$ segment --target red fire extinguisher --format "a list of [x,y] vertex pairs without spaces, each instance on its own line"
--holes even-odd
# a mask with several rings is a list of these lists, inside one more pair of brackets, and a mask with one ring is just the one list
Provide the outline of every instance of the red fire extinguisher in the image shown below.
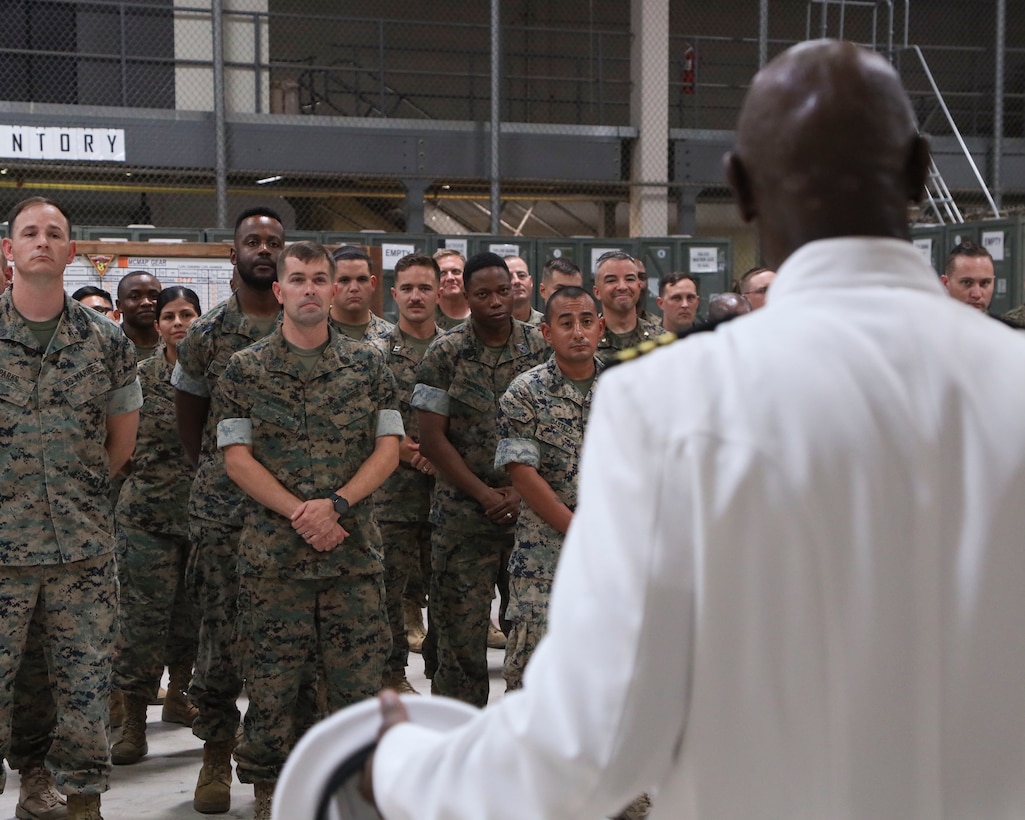
[[683,93],[689,95],[694,93],[695,85],[696,59],[695,51],[693,47],[688,47],[684,53],[683,58],[683,64],[682,87]]

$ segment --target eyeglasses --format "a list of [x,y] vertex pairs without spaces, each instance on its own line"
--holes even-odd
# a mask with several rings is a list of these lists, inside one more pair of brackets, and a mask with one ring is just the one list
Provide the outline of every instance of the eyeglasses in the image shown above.
[[759,288],[752,290],[742,292],[742,296],[743,295],[755,294],[765,296],[770,286],[764,286]]

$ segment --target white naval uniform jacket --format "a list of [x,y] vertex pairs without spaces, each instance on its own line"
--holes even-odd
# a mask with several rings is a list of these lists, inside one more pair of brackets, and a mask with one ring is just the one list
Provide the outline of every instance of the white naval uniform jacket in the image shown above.
[[841,239],[806,244],[780,268],[767,308],[609,371],[599,385],[584,446],[580,500],[555,579],[549,632],[527,670],[525,686],[447,737],[408,724],[387,733],[376,755],[375,790],[386,818],[592,818],[612,814],[642,790],[652,792],[655,818],[900,818],[1025,818],[1025,337],[949,297],[910,243],[883,239]]

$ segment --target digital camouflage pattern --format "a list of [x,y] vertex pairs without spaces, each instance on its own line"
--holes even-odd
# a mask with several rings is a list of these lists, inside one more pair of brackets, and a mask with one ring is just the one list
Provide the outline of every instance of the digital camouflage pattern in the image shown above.
[[607,365],[616,359],[616,355],[619,351],[633,347],[647,340],[656,338],[664,332],[659,321],[648,319],[638,318],[637,323],[629,335],[621,338],[607,329],[599,341],[597,352],[597,356],[603,364]]
[[[388,673],[403,674],[408,661],[408,644],[403,607],[403,598],[410,580],[414,579],[420,593],[429,585],[430,574],[421,573],[421,554],[426,551],[429,556],[431,527],[428,521],[434,479],[401,461],[396,470],[374,494],[374,510],[381,532],[384,556],[386,601],[393,647],[387,663]],[[419,443],[418,412],[410,405],[421,353],[406,342],[400,329],[396,326],[388,336],[377,342],[396,381],[398,404],[407,438]]]
[[246,643],[242,661],[250,703],[245,718],[245,738],[235,750],[238,779],[246,783],[276,781],[287,757],[309,724],[296,708],[307,682],[316,672],[315,657],[322,655],[328,707],[332,712],[375,695],[379,691],[389,643],[381,574],[309,580],[243,577],[239,597],[239,632],[261,637]]
[[[375,314],[371,313],[370,321],[363,335],[362,339],[356,341],[373,342],[389,337],[395,329],[395,325],[380,317]],[[347,335],[345,329],[343,329],[342,324],[332,317],[329,317],[329,321],[332,327],[342,335]]]
[[[375,513],[378,521],[405,522],[415,523],[426,521],[430,510],[430,500],[434,479],[401,462],[399,467],[374,494]],[[398,405],[407,439],[419,443],[419,430],[417,413],[411,403],[413,391],[417,380],[417,369],[422,355],[405,341],[397,326],[386,337],[377,341],[376,345],[386,358],[387,365],[395,379]]]
[[198,469],[190,492],[189,515],[212,521],[231,523],[240,528],[249,500],[228,477],[224,469],[223,456],[216,444],[217,421],[225,417],[218,384],[231,356],[266,335],[239,307],[235,294],[193,322],[177,348],[178,360],[172,376],[172,384],[178,390],[210,398],[210,408],[203,435]]
[[525,320],[527,325],[528,324],[532,326],[539,327],[543,320],[544,316],[543,312],[532,307],[530,313],[529,317]]
[[[432,637],[436,631],[438,667],[432,681],[432,691],[481,706],[486,703],[489,689],[486,656],[487,630],[494,587],[507,592],[506,566],[512,546],[512,526],[491,523],[476,501],[439,476],[432,501],[432,573],[429,602]],[[418,368],[412,406],[448,417],[448,437],[467,465],[488,487],[509,487],[506,471],[494,469],[498,401],[514,377],[545,360],[548,348],[539,330],[513,319],[511,336],[501,351],[488,350],[476,335],[469,321],[440,336],[427,351]]]
[[[403,434],[393,378],[380,351],[373,346],[350,340],[331,328],[330,343],[309,375],[298,356],[289,352],[280,328],[262,341],[233,356],[220,384],[225,410],[219,430],[219,445],[251,444],[254,457],[288,490],[303,500],[327,497],[345,484],[373,452],[378,436]],[[243,575],[289,578],[312,578],[383,574],[380,537],[369,498],[352,506],[341,523],[350,534],[338,549],[317,553],[294,531],[288,519],[261,505],[250,504],[240,540],[239,572]]]
[[265,335],[264,329],[243,313],[234,294],[193,322],[177,348],[178,360],[171,377],[174,388],[210,399],[209,413],[204,427],[198,468],[189,494],[189,533],[191,550],[186,571],[186,586],[196,604],[200,622],[196,666],[188,697],[200,712],[192,726],[193,734],[208,742],[221,742],[234,738],[240,715],[236,703],[242,688],[234,630],[236,615],[238,539],[249,500],[226,475],[222,454],[216,445],[216,427],[224,412],[218,383],[232,355]]
[[547,611],[551,593],[552,581],[547,579],[518,577],[510,577],[510,600],[506,615],[511,622],[511,628],[507,639],[503,671],[507,692],[522,688],[523,676],[528,663],[539,642],[547,632],[548,620]]
[[[107,789],[111,767],[108,729],[112,647],[116,625],[117,587],[115,560],[112,552],[68,564],[4,568],[0,594],[0,617],[4,625],[0,645],[0,755],[8,757],[11,744],[12,700],[11,691],[34,614],[43,619],[47,645],[53,661],[52,691],[57,707],[56,731],[46,758],[46,766],[55,772],[58,789],[64,793],[100,794]],[[5,773],[0,769],[0,792],[5,784]]]
[[[238,624],[243,672],[249,697],[244,740],[235,752],[241,782],[275,781],[287,755],[310,722],[302,707],[309,684],[323,670],[328,708],[332,711],[373,695],[379,688],[390,643],[384,595],[381,541],[369,498],[352,506],[341,523],[350,534],[333,551],[317,552],[302,540],[286,517],[254,503],[247,516],[240,542]],[[287,489],[301,499],[324,498],[344,485],[373,453],[378,436],[403,435],[393,378],[378,348],[348,339],[332,328],[328,345],[310,373],[296,355],[290,352],[280,330],[233,357],[221,381],[227,416],[219,426],[219,445],[249,444],[256,459]]]
[[1003,319],[1018,328],[1025,329],[1025,305],[1021,305],[1004,314]]
[[193,734],[207,742],[222,742],[234,738],[241,717],[236,703],[243,687],[239,669],[240,649],[235,630],[239,581],[237,570],[239,530],[237,526],[191,517],[189,521],[190,552],[186,570],[186,588],[196,605],[199,616],[198,643],[195,668],[189,690],[189,700],[200,710],[192,726]]
[[509,578],[506,569],[513,544],[512,527],[493,526],[491,531],[468,533],[455,527],[435,527],[432,536],[432,571],[429,602],[430,630],[437,642],[437,668],[432,679],[432,693],[455,698],[479,707],[486,706],[490,687],[487,660],[487,636],[494,590],[498,586],[503,600],[507,600]]
[[[597,378],[585,397],[560,371],[554,355],[546,362],[515,378],[499,403],[498,431],[500,438],[496,452],[495,467],[502,468],[511,463],[519,463],[534,467],[563,503],[573,510],[576,505],[582,444]],[[509,566],[510,576],[553,579],[564,536],[545,522],[521,499],[514,547]],[[596,359],[596,373],[600,373],[603,365]]]
[[[417,381],[412,400],[412,407],[447,416],[449,439],[470,470],[490,487],[509,487],[508,475],[494,466],[494,457],[497,444],[497,416],[499,399],[516,376],[545,360],[549,350],[540,330],[513,319],[512,331],[505,346],[497,353],[484,346],[474,332],[472,322],[467,322],[439,336],[427,350],[417,370]],[[477,502],[439,475],[432,500],[431,521],[435,526],[456,527],[468,532],[491,532],[501,528],[489,522]]]
[[459,319],[455,319],[448,316],[441,310],[439,305],[435,311],[435,323],[441,332],[445,332],[461,325],[467,322],[467,318]]
[[429,550],[432,527],[426,520],[416,522],[379,520],[384,558],[384,578],[386,594],[386,606],[392,644],[387,666],[387,672],[403,675],[408,661],[409,649],[403,602],[409,578],[421,579],[421,555],[424,548]]
[[113,519],[109,493],[106,417],[136,410],[143,404],[137,377],[134,347],[117,325],[66,296],[64,311],[45,356],[31,330],[15,311],[9,290],[0,297],[0,397],[4,420],[0,432],[0,503],[4,523],[0,531],[0,566],[32,566],[68,563],[114,552]]
[[39,619],[34,617],[30,623],[25,647],[14,683],[11,745],[7,757],[12,769],[19,770],[44,761],[51,745],[56,729],[56,703],[54,699],[47,660],[48,649]]
[[188,536],[162,533],[134,526],[142,521],[120,522],[125,540],[125,552],[118,560],[118,571],[121,590],[119,628],[114,664],[114,688],[152,701],[156,696],[164,666],[192,668],[196,655],[198,619],[193,603],[185,593],[184,575],[190,549]]
[[131,473],[124,483],[115,510],[117,522],[152,532],[183,537],[187,535],[188,499],[195,472],[186,455],[178,433],[173,388],[170,383],[172,368],[165,355],[165,346],[161,343],[153,357],[139,361],[138,374],[144,398]]

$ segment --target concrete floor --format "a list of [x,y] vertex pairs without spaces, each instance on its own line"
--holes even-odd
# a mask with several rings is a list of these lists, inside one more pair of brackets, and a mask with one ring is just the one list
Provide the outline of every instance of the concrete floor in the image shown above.
[[[150,753],[136,765],[114,767],[110,789],[102,798],[102,812],[105,820],[196,820],[205,817],[233,818],[239,820],[253,818],[254,799],[251,787],[234,781],[232,789],[232,810],[222,815],[202,815],[192,809],[192,796],[202,759],[201,743],[188,728],[162,723],[160,719],[161,706],[151,706],[148,711],[147,739]],[[490,702],[494,702],[504,694],[505,684],[501,674],[505,651],[488,649],[488,663],[491,683]],[[14,818],[19,789],[18,772],[9,772],[5,793],[0,796],[0,819]],[[429,696],[430,682],[424,677],[422,656],[410,652],[410,664],[407,670],[407,678],[418,691]]]

